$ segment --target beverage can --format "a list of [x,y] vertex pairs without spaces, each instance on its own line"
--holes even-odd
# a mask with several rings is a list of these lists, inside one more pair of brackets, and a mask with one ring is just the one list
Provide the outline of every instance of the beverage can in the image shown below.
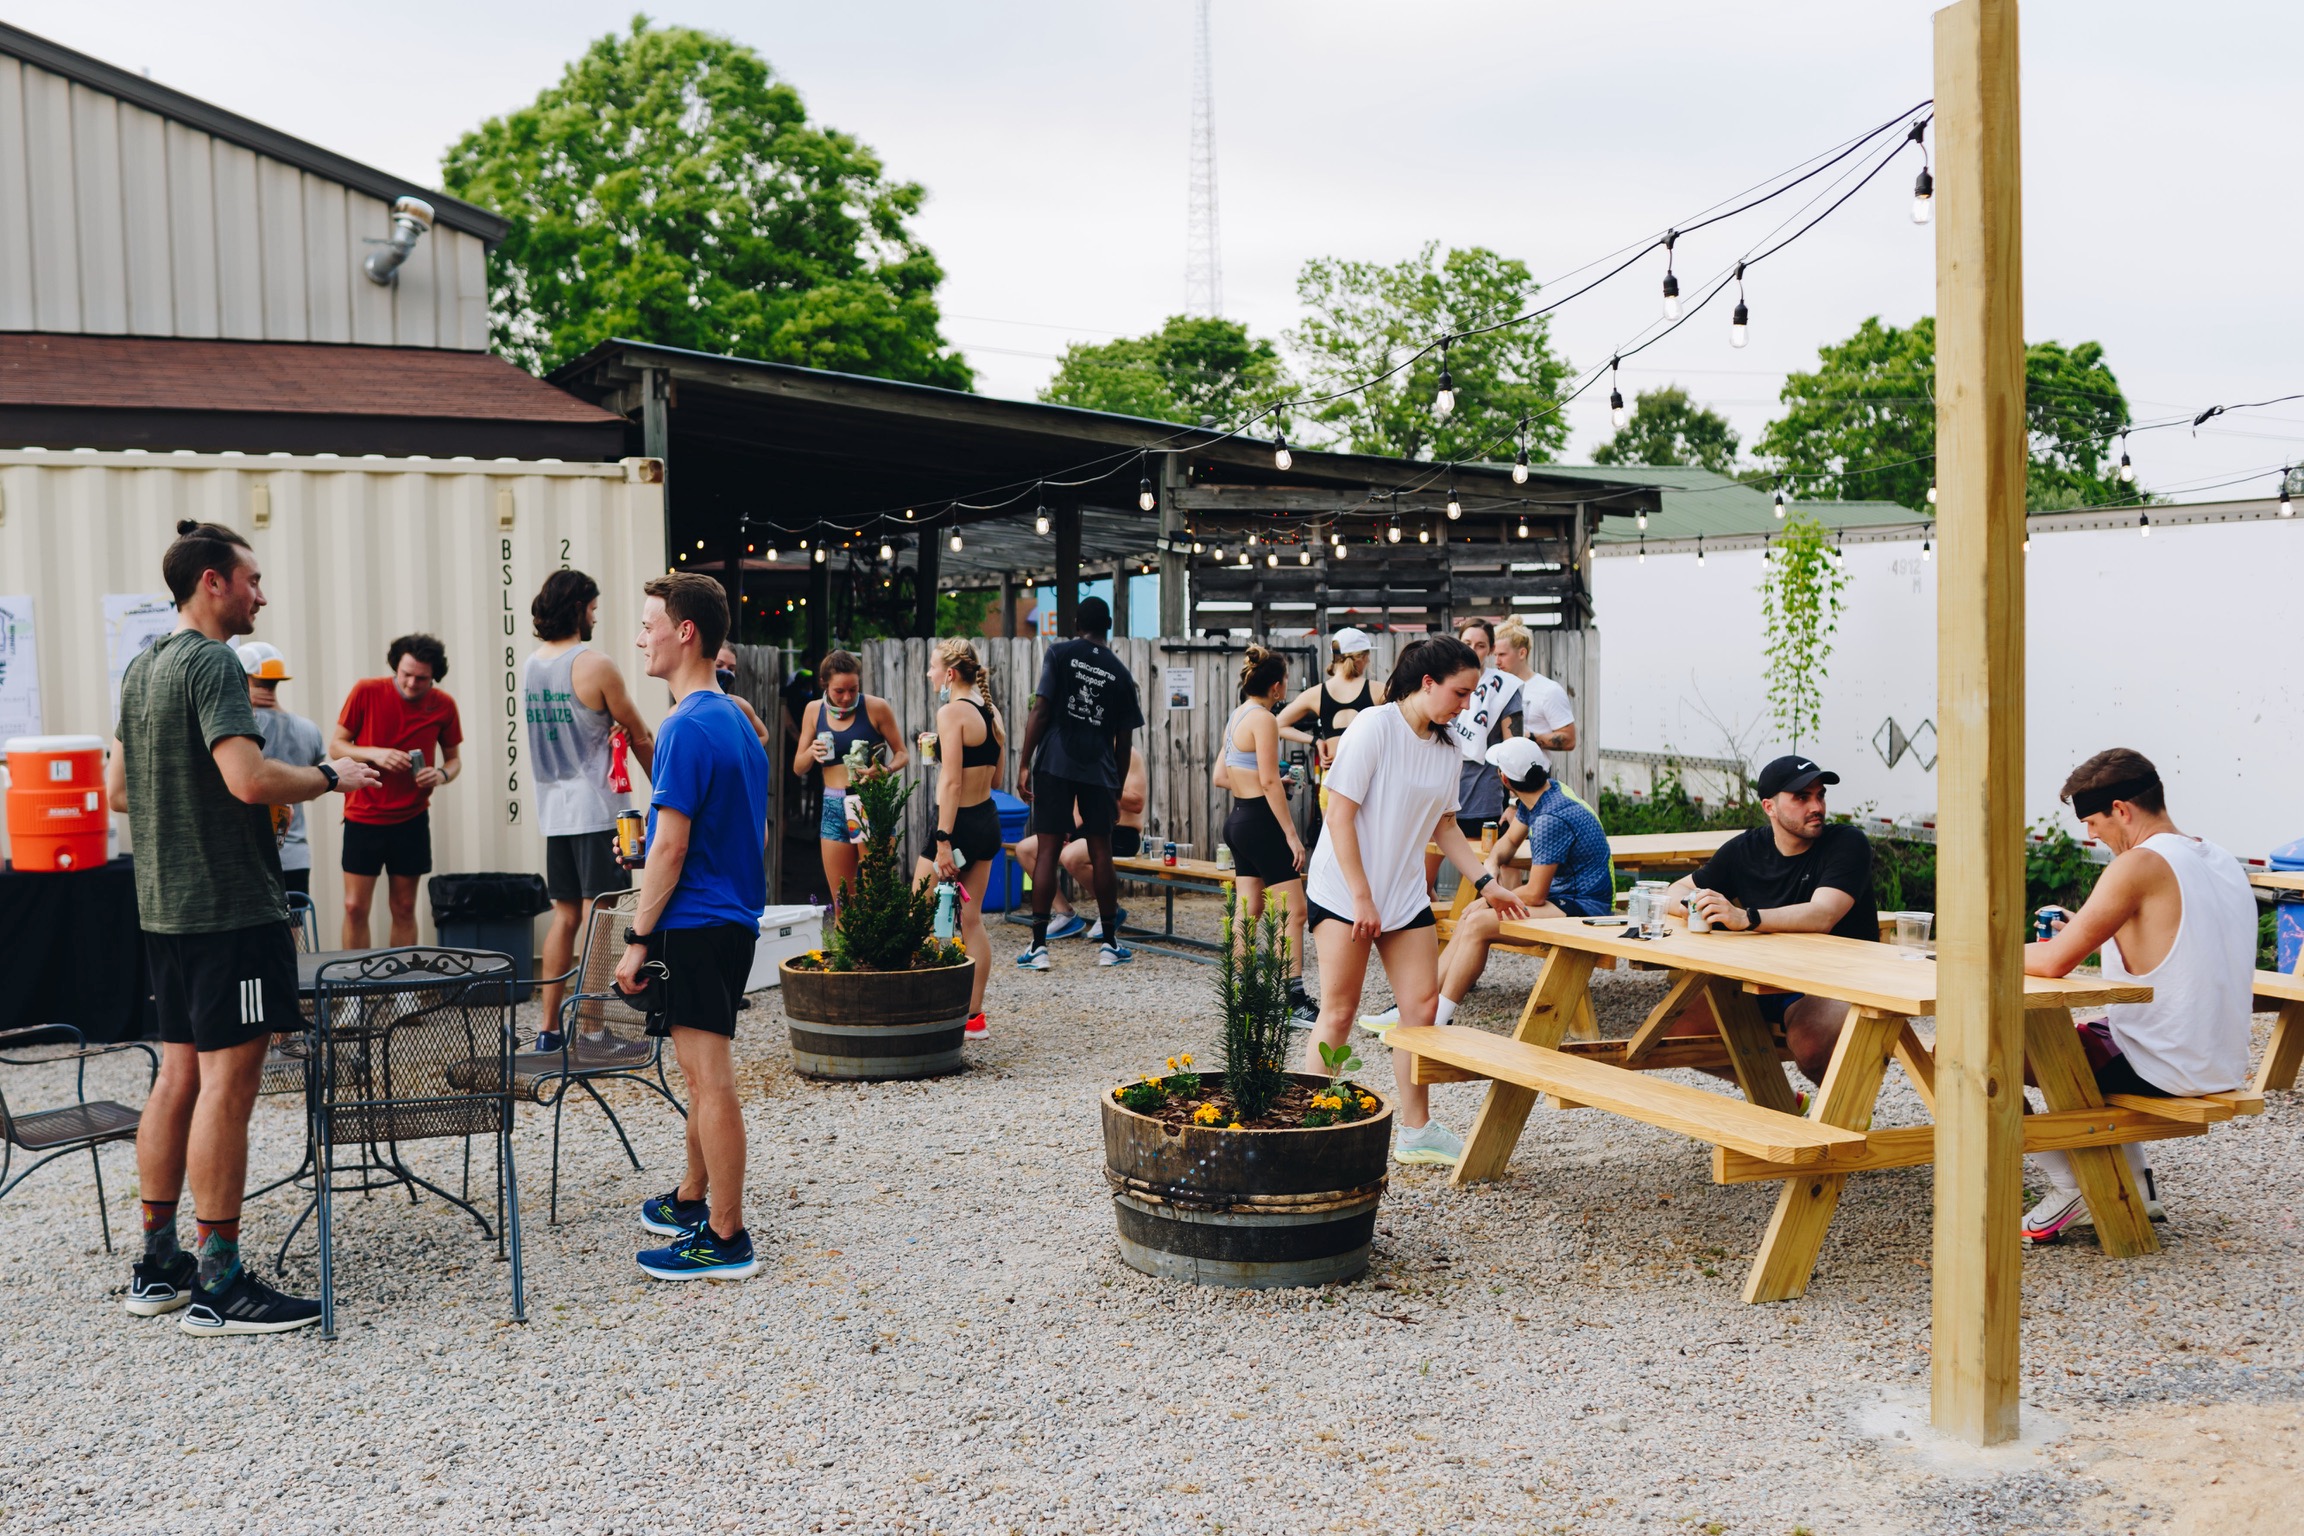
[[2037,942],[2046,943],[2054,936],[2053,923],[2058,919],[2069,921],[2070,913],[2060,906],[2048,905],[2037,909],[2035,916],[2035,933]]
[[1702,892],[1691,889],[1686,898],[1687,914],[1686,926],[1689,933],[1708,933],[1710,929],[1709,922],[1698,909],[1696,898]]
[[922,731],[917,734],[916,742],[924,762],[934,765],[938,760],[938,734],[932,731]]
[[618,852],[626,861],[637,861],[644,856],[646,838],[644,813],[626,808],[617,814],[615,830]]
[[1491,819],[1483,821],[1480,842],[1480,847],[1483,854],[1492,852],[1498,836],[1498,822]]
[[820,730],[816,735],[817,750],[820,760],[828,763],[833,760],[834,733],[828,730]]
[[409,771],[413,775],[419,775],[423,772],[426,765],[425,754],[421,749],[409,751],[410,767]]
[[1178,862],[1177,846],[1173,840],[1165,841],[1163,853],[1163,864],[1168,867],[1175,867]]

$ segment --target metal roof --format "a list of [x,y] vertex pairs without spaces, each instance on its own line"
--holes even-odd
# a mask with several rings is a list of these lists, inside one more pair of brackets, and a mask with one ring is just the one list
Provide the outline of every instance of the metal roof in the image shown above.
[[[1650,515],[1644,530],[1632,519],[1615,515],[1595,525],[1592,539],[1596,545],[1622,545],[1645,539],[1652,544],[1680,539],[1759,538],[1782,526],[1774,511],[1774,487],[1749,485],[1711,470],[1692,466],[1585,466],[1547,465],[1546,472],[1570,480],[1586,477],[1604,482],[1641,484],[1662,492],[1662,509]],[[1928,520],[1899,503],[1880,501],[1844,501],[1787,497],[1787,503],[1815,516],[1825,527],[1850,531],[1921,526]]]
[[433,207],[436,220],[494,245],[509,231],[509,222],[495,213],[342,156],[8,24],[0,23],[0,52],[178,122],[285,163],[389,201],[405,195],[420,197]]

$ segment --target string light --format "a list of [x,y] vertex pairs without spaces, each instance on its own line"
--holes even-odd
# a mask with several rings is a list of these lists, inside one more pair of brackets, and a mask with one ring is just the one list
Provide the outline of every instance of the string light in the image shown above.
[[1627,425],[1628,413],[1618,383],[1618,370],[1620,366],[1620,358],[1612,357],[1610,367],[1611,390],[1610,397],[1610,417],[1612,426],[1619,430]]
[[950,551],[956,553],[961,552],[964,546],[962,534],[956,525],[948,537],[948,547]]
[[826,563],[828,556],[826,547],[820,544],[813,549],[813,558],[815,563],[820,564]]
[[1428,525],[1419,527],[1418,534],[1418,541],[1422,544],[1428,544],[1431,540],[1431,531]]
[[2120,434],[2121,450],[2118,467],[2118,481],[2123,484],[2131,484],[2134,480],[2134,472],[2127,449],[2128,432],[2124,428]]
[[1300,548],[1297,563],[1301,566],[1309,566],[1311,558],[1308,546]]
[[1644,509],[1637,512],[1636,517],[1636,526],[1638,530],[1644,532],[1648,524],[1648,514]]
[[1256,545],[1259,541],[1258,535],[1254,531],[1250,531],[1247,536],[1247,544],[1252,547]]
[[1530,537],[1530,530],[1523,513],[1518,522],[1516,532],[1517,537],[1524,540]]
[[777,547],[772,543],[765,549],[765,559],[772,564],[778,560],[779,554]]
[[1462,508],[1456,489],[1451,485],[1448,492],[1446,504],[1446,515],[1450,521],[1460,520],[1462,513]]
[[1645,563],[1645,541],[1643,535],[1640,539],[1636,563],[1642,565]]
[[1243,549],[1239,558],[1239,563],[1241,567],[1246,568],[1251,565],[1251,557],[1247,551]]
[[1786,497],[1780,485],[1775,491],[1773,501],[1773,514],[1776,520],[1782,520],[1786,515]]
[[2151,533],[2151,526],[2148,513],[2140,513],[2139,518],[2140,537],[2149,538]]
[[1157,499],[1151,480],[1148,475],[1141,479],[1137,499],[1140,510],[1147,512],[1156,511]]
[[1527,444],[1529,418],[1523,413],[1518,428],[1515,460],[1511,471],[1513,482],[1517,485],[1525,485],[1529,477],[1529,458]]
[[1845,558],[1840,535],[1836,532],[1835,541],[1832,553],[1836,566],[1844,566]]
[[1926,500],[1929,505],[1937,505],[1938,497],[1938,491],[1936,483],[1932,479],[1927,489]]
[[1932,520],[1924,528],[1924,539],[1921,554],[1924,563],[1932,558]]
[[1705,563],[1705,554],[1703,544],[1703,534],[1699,533],[1697,539],[1697,562],[1700,567]]
[[2291,470],[2285,466],[2281,473],[2281,482],[2278,503],[2278,516],[2285,518],[2294,516],[2289,483]]
[[1273,439],[1274,461],[1276,469],[1280,471],[1287,471],[1291,469],[1293,460],[1292,455],[1282,433],[1276,430]]
[[894,558],[894,552],[891,544],[884,541],[879,547],[878,555],[880,560],[884,562],[892,562]]
[[1927,153],[1924,136],[1925,122],[1914,122],[1909,133],[1910,141],[1920,145],[1923,156],[1923,166],[1915,180],[1911,217],[1915,224],[1924,225],[1929,222],[1932,214],[1933,179],[1927,160]]
[[1682,313],[1679,282],[1673,269],[1677,230],[1667,232],[1663,243],[1667,253],[1667,269],[1662,286],[1664,319],[1678,320]]
[[1035,525],[1036,534],[1047,535],[1050,530],[1050,521],[1048,512],[1044,505],[1036,508]]
[[914,509],[909,507],[905,509],[904,515],[907,521],[914,520],[915,514]]
[[1267,568],[1276,568],[1279,563],[1279,558],[1276,551],[1267,552],[1266,561]]
[[1204,552],[1204,547],[1202,543],[1195,539],[1191,544],[1191,553],[1197,555]]
[[1334,559],[1341,560],[1348,558],[1348,546],[1339,540],[1333,547]]
[[1748,311],[1743,284],[1746,263],[1740,259],[1736,266],[1734,276],[1737,286],[1737,301],[1733,309],[1730,338],[1732,346],[1739,349],[1746,346],[1748,338]]
[[1454,384],[1448,366],[1448,342],[1444,337],[1440,346],[1440,363],[1435,400],[1435,409],[1438,416],[1445,417],[1453,411],[1456,401]]
[[1400,544],[1403,535],[1401,527],[1396,516],[1388,527],[1386,536],[1389,543]]

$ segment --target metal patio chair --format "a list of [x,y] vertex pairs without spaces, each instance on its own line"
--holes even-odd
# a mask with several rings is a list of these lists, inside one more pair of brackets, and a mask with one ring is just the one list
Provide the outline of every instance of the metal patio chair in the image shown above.
[[[524,1278],[512,1133],[511,1061],[516,1047],[514,1000],[517,984],[509,955],[414,946],[366,955],[325,965],[316,978],[310,1094],[313,1146],[318,1153],[313,1209],[317,1213],[323,1336],[334,1338],[333,1206],[336,1194],[395,1186],[428,1189],[469,1215],[509,1260],[514,1320],[525,1321]],[[403,1142],[464,1137],[467,1198],[459,1198],[408,1168],[399,1152]],[[470,1201],[470,1139],[493,1135],[497,1150],[495,1226]],[[487,1060],[496,1070],[475,1077],[456,1068]],[[358,1149],[351,1166],[338,1164],[338,1148]]]
[[[552,1110],[554,1123],[549,1222],[556,1224],[558,1175],[562,1117],[570,1091],[579,1087],[602,1109],[636,1171],[643,1166],[613,1108],[594,1085],[615,1078],[636,1082],[665,1099],[685,1119],[686,1110],[669,1086],[664,1065],[664,1040],[644,1034],[646,1020],[614,990],[614,971],[623,949],[622,934],[637,907],[638,893],[632,890],[600,903],[593,912],[575,975],[577,991],[563,1000],[557,1025],[563,1042],[559,1052],[524,1052],[513,1058],[514,1096]],[[476,1060],[457,1069],[458,1076],[477,1085],[494,1063]]]
[[[266,1095],[304,1091],[306,1084],[306,1054],[308,1047],[309,1008],[302,1028],[276,1034],[264,1061],[259,1093]],[[298,953],[317,953],[319,942],[316,908],[307,894],[287,891],[288,925]],[[275,1184],[253,1193],[261,1194],[279,1185]]]
[[[109,1142],[134,1140],[142,1112],[112,1100],[89,1101],[86,1097],[86,1071],[89,1060],[130,1051],[142,1051],[149,1060],[148,1089],[157,1076],[158,1053],[144,1041],[89,1046],[76,1026],[51,1024],[0,1031],[0,1067],[27,1068],[70,1061],[75,1064],[75,1102],[55,1108],[28,1112],[13,1111],[0,1090],[0,1199],[44,1165],[85,1149],[91,1160],[106,1251],[113,1251],[98,1148]],[[18,1153],[38,1159],[10,1178],[11,1164]],[[60,1051],[42,1049],[55,1044],[67,1047]]]

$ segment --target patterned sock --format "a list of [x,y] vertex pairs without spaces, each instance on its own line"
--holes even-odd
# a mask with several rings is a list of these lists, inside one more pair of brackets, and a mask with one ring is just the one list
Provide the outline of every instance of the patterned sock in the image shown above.
[[147,1263],[162,1263],[173,1257],[180,1249],[177,1219],[179,1200],[174,1199],[166,1201],[142,1201],[144,1244],[144,1258]]
[[1031,947],[1041,947],[1045,945],[1050,921],[1049,915],[1035,912],[1031,920]]
[[206,1290],[215,1291],[224,1287],[239,1271],[239,1218],[213,1222],[195,1217],[198,1243],[199,1284]]

